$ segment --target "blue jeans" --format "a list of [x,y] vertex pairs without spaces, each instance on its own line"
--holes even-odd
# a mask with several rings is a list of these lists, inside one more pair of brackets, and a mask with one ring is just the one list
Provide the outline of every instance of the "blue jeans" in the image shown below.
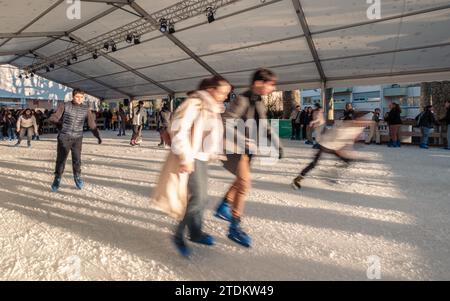
[[189,231],[190,237],[192,240],[200,239],[203,233],[202,228],[204,211],[207,203],[208,197],[207,189],[208,173],[207,162],[195,160],[195,167],[194,172],[189,175],[188,186],[188,190],[190,194],[184,218],[179,224],[175,233],[176,240],[183,240],[185,228],[187,227]]
[[125,135],[126,123],[123,121],[119,121],[119,135]]
[[431,129],[426,127],[421,127],[421,131],[422,135],[421,144],[424,145],[428,145],[429,138],[430,132]]
[[14,140],[16,137],[15,133],[15,129],[11,127],[7,129],[7,135],[9,139],[10,140]]

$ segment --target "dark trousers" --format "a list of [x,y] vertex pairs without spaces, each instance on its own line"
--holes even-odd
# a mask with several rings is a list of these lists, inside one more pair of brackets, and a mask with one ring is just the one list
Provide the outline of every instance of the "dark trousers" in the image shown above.
[[291,139],[295,139],[296,130],[295,125],[295,120],[292,120],[291,118],[291,124],[292,132]]
[[301,130],[301,124],[295,124],[295,138],[296,140],[300,140],[301,138],[302,130],[301,132],[302,128]]
[[343,161],[347,163],[350,161],[350,160],[339,155],[336,151],[328,149],[322,146],[321,145],[313,160],[308,166],[304,168],[300,174],[300,175],[304,177],[305,176],[312,170],[315,168],[323,153],[333,154],[334,155]]
[[58,136],[57,153],[57,157],[55,171],[55,177],[62,177],[64,171],[67,158],[70,152],[72,152],[72,162],[73,172],[74,176],[81,176],[81,161],[82,141],[82,137],[75,138],[62,136]]
[[120,121],[119,124],[119,135],[125,135],[126,126],[126,122],[124,121]]
[[302,138],[303,140],[306,139],[307,135],[307,125],[303,124],[302,131]]
[[203,216],[208,197],[207,188],[208,173],[207,162],[195,160],[195,171],[189,176],[188,185],[188,192],[190,196],[187,206],[184,218],[179,224],[175,233],[176,238],[182,240],[184,236],[184,231],[186,227],[189,229],[190,237],[193,240],[199,239],[202,235],[202,228]]

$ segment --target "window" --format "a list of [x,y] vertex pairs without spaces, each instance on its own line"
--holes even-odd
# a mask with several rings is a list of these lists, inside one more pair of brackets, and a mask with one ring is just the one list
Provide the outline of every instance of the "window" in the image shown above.
[[412,96],[408,97],[400,97],[398,100],[400,106],[406,108],[415,107],[419,107],[420,105],[420,97],[415,97]]
[[303,100],[303,105],[310,106],[313,104],[312,99],[312,97],[304,97]]

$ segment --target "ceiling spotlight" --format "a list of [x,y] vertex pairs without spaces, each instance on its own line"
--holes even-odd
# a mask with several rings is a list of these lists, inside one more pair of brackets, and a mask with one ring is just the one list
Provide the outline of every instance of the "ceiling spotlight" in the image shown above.
[[213,7],[208,7],[206,10],[206,14],[208,21],[208,23],[211,23],[215,21],[215,12],[216,12]]
[[94,60],[98,58],[98,54],[96,50],[92,55]]
[[78,61],[77,55],[74,53],[72,56],[72,60],[76,62],[77,61]]
[[112,53],[113,52],[117,51],[117,47],[115,43],[113,43],[111,49],[112,49]]
[[46,71],[46,72],[50,72],[50,67],[48,66],[45,67]]
[[131,43],[133,39],[133,35],[129,34],[127,34],[126,38],[126,42],[129,43]]
[[23,78],[22,74],[19,74],[18,78],[21,79]]
[[29,79],[29,77],[27,73],[25,78],[28,79]]
[[141,40],[140,42],[140,36],[138,35],[134,35],[134,44],[136,45],[140,44]]
[[109,42],[105,42],[103,47],[107,52],[109,49]]
[[70,58],[69,60],[68,58],[66,64],[67,62],[67,66],[70,66],[71,64]]
[[50,66],[50,68],[54,69],[55,67],[54,63],[52,63],[48,66]]
[[175,25],[172,23],[170,23],[169,26],[169,32],[170,34],[174,34],[175,32]]
[[160,20],[160,30],[162,33],[166,33],[168,29],[167,20],[163,18],[161,19]]
[[34,76],[34,72],[31,72],[30,76],[33,78]]

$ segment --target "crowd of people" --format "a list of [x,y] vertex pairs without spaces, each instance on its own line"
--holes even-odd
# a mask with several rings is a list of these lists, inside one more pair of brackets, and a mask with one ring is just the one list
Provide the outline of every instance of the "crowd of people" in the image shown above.
[[[323,111],[320,104],[315,104],[314,109],[307,105],[302,111],[300,106],[296,106],[290,116],[292,131],[291,140],[304,140],[306,144],[311,144],[315,148],[319,148],[316,141],[318,136],[323,132],[325,122],[323,119]],[[403,124],[401,115],[402,111],[399,104],[394,102],[389,104],[389,111],[383,116],[381,116],[381,108],[376,108],[372,113],[371,122],[368,123],[368,133],[365,140],[365,144],[371,144],[374,140],[377,145],[381,145],[380,122],[384,121],[388,127],[389,136],[388,147],[396,148],[401,147],[401,134],[400,130]],[[420,131],[420,148],[425,149],[429,149],[429,139],[431,134],[436,126],[441,126],[447,129],[447,144],[446,149],[450,148],[450,136],[448,127],[450,124],[450,100],[445,103],[446,116],[439,120],[435,115],[433,105],[426,105],[421,112],[415,118],[414,128]],[[339,120],[346,121],[357,120],[357,115],[361,115],[368,112],[362,112],[359,114],[354,109],[351,103],[347,103],[343,112],[343,116]]]
[[[267,120],[267,111],[262,97],[275,91],[276,75],[269,70],[261,69],[254,74],[251,86],[248,91],[239,96],[225,111],[224,101],[230,93],[231,85],[226,79],[217,76],[203,80],[195,91],[189,93],[186,101],[170,116],[168,107],[162,108],[160,130],[162,143],[170,145],[170,151],[162,170],[158,184],[152,197],[153,203],[167,213],[178,218],[179,222],[173,236],[173,241],[176,248],[183,256],[189,256],[191,249],[186,242],[185,231],[189,230],[189,238],[192,242],[210,246],[215,244],[215,239],[203,230],[203,216],[208,197],[207,179],[208,161],[221,160],[225,168],[235,176],[235,180],[216,209],[216,216],[229,222],[228,238],[245,247],[250,247],[252,243],[250,236],[244,231],[241,222],[244,215],[244,205],[250,187],[252,152],[249,145],[258,143],[249,136],[249,129],[246,125],[244,129],[234,128],[234,123],[229,123],[225,120]],[[57,109],[48,120],[59,128],[54,178],[51,188],[54,193],[60,189],[62,177],[68,155],[72,152],[72,166],[75,185],[80,191],[85,186],[81,174],[81,152],[83,141],[83,127],[86,122],[100,145],[102,141],[96,124],[94,115],[83,102],[84,92],[74,89],[72,101],[59,104]],[[224,129],[231,124],[232,128],[245,138],[245,152],[228,153],[224,155],[222,146]],[[279,159],[283,158],[283,151],[277,133],[272,133],[266,122],[256,122],[256,131],[265,133],[269,141],[273,142]],[[133,130],[132,143],[137,143],[141,133],[144,112],[142,101],[133,110]]]
[[28,147],[31,147],[31,140],[39,140],[41,135],[43,134],[43,129],[44,121],[48,119],[53,112],[48,110],[43,111],[26,108],[27,109],[12,109],[0,108],[0,141],[8,140],[13,141],[17,140],[16,146],[19,146],[25,135],[27,136],[27,143]]

